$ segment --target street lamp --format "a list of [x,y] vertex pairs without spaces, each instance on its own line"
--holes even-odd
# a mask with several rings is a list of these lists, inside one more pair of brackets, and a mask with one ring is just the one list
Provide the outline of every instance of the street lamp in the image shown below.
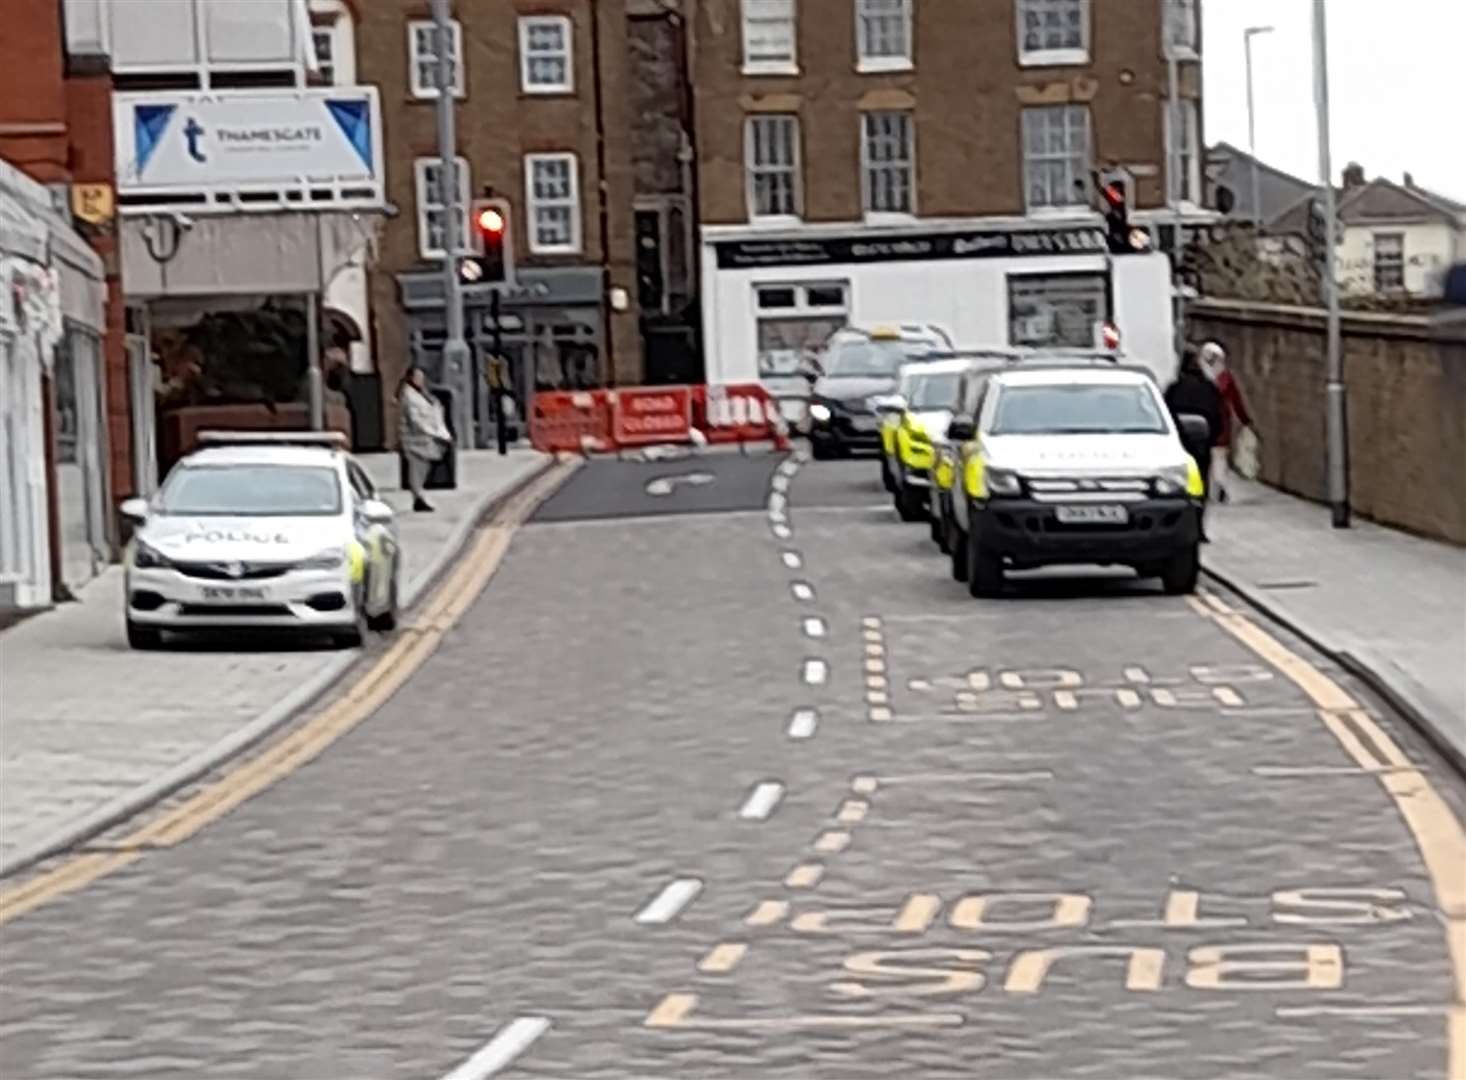
[[1342,364],[1340,310],[1336,263],[1336,197],[1332,178],[1329,85],[1327,54],[1327,27],[1324,0],[1315,0],[1312,26],[1313,40],[1314,92],[1318,131],[1319,171],[1323,194],[1326,227],[1324,279],[1323,284],[1327,308],[1326,373],[1327,488],[1333,527],[1350,527],[1350,514],[1348,483],[1348,447],[1346,437],[1346,389]]
[[1249,151],[1251,156],[1252,208],[1254,228],[1260,230],[1261,220],[1259,167],[1258,163],[1255,132],[1255,117],[1253,79],[1252,41],[1255,36],[1273,32],[1274,26],[1251,26],[1244,31],[1244,44],[1246,56],[1247,100],[1248,115]]

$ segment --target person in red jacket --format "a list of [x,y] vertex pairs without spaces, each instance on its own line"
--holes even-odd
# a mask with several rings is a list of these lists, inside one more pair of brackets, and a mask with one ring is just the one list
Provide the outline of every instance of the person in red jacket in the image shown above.
[[1212,472],[1210,489],[1215,492],[1217,500],[1224,503],[1228,501],[1229,457],[1235,422],[1248,429],[1254,426],[1237,379],[1227,366],[1225,349],[1216,341],[1210,341],[1202,346],[1200,358],[1202,369],[1217,387],[1223,402],[1222,423],[1215,442],[1216,452],[1212,457]]

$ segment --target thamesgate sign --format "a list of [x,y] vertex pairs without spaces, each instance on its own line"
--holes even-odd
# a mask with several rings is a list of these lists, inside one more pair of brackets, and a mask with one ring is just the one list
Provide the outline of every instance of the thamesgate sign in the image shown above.
[[716,244],[719,269],[748,269],[761,267],[1013,257],[1072,254],[1105,254],[1109,248],[1102,228],[1081,226],[1057,229],[921,233],[875,238],[856,236],[802,239],[729,241]]
[[318,89],[114,94],[113,102],[117,189],[125,210],[128,197],[147,196],[147,204],[154,207],[174,196],[192,212],[236,211],[231,197],[254,200],[273,196],[295,208],[382,203],[383,172],[379,101],[375,87],[335,87]]

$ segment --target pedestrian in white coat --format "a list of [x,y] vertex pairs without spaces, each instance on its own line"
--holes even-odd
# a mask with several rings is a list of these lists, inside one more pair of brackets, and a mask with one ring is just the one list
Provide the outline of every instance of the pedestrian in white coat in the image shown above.
[[414,366],[408,370],[399,387],[399,445],[406,459],[409,487],[414,497],[413,510],[419,512],[431,512],[434,508],[423,496],[424,484],[432,465],[443,457],[452,441],[441,403],[428,391],[426,376],[421,368]]

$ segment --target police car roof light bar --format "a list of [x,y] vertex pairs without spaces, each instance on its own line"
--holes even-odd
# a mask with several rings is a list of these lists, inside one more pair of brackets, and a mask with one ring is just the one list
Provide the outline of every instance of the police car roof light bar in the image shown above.
[[273,432],[251,431],[201,431],[196,437],[199,445],[217,446],[242,445],[315,446],[342,449],[349,449],[349,440],[344,433],[336,431],[289,431]]

